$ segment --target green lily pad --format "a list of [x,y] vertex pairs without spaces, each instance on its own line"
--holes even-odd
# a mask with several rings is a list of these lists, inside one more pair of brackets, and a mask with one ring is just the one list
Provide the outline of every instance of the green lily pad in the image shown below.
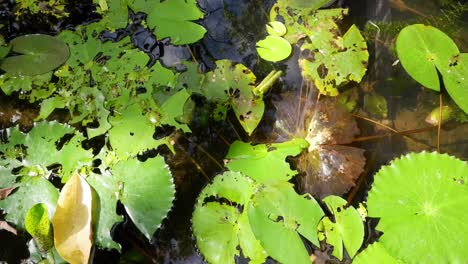
[[285,59],[291,54],[292,50],[291,44],[285,39],[279,36],[270,35],[264,39],[257,42],[257,51],[260,57],[268,61],[277,62]]
[[296,156],[301,153],[303,149],[307,147],[309,143],[304,139],[294,139],[285,143],[262,144],[252,146],[251,144],[239,141],[236,141],[232,144],[226,157],[227,160],[226,167],[233,171],[239,171],[258,182],[268,182],[280,180],[287,181],[298,173],[296,170],[291,170],[290,165],[285,159],[289,156]]
[[276,183],[264,186],[254,197],[248,208],[249,218],[255,237],[260,240],[262,245],[270,256],[282,263],[310,263],[309,255],[303,244],[300,234],[308,240],[318,246],[318,240],[316,230],[318,224],[323,215],[323,211],[315,200],[310,196],[301,196],[296,193],[290,183],[286,182],[276,182]]
[[421,24],[415,24],[406,27],[400,31],[396,41],[396,51],[401,64],[411,77],[417,81],[423,86],[436,91],[440,90],[439,79],[437,69],[444,75],[443,69],[448,68],[452,59],[460,53],[456,45],[451,38],[441,31],[434,27]]
[[2,60],[0,64],[0,68],[8,73],[16,75],[37,75],[46,73],[58,67],[66,61],[70,55],[68,46],[58,38],[51,36],[39,34],[32,35],[27,35],[16,38],[10,42],[13,52],[19,53],[23,55],[9,57]]
[[195,42],[202,38],[206,32],[206,29],[202,26],[192,21],[203,19],[204,13],[198,8],[196,0],[172,0],[170,1],[154,1],[150,9],[143,10],[144,12],[148,12],[147,24],[154,29],[157,37],[161,39],[168,37],[171,39],[171,43],[175,45],[183,45]]
[[[235,263],[235,257],[241,255],[250,259],[252,263],[264,263],[266,257],[270,256],[283,263],[310,263],[309,257],[300,236],[301,235],[316,245],[318,245],[316,230],[318,223],[323,216],[323,212],[317,202],[310,195],[302,196],[297,194],[289,182],[278,182],[262,184],[254,181],[238,172],[229,171],[216,177],[213,182],[204,189],[198,198],[192,221],[198,247],[209,263]],[[284,251],[284,245],[288,245],[288,251]]]
[[375,242],[373,244],[369,245],[366,249],[361,252],[354,258],[352,263],[355,264],[372,264],[376,263],[387,264],[393,264],[404,263],[400,261],[399,261],[390,255],[389,254],[388,252],[382,244],[383,243]]
[[462,219],[468,219],[468,214],[466,210],[462,210],[468,202],[468,165],[465,161],[459,160],[446,154],[430,153],[411,153],[398,159],[393,160],[390,165],[382,167],[380,171],[375,175],[373,186],[368,196],[368,217],[380,218],[376,229],[384,233],[379,240],[385,247],[391,255],[408,263],[460,263],[468,259],[468,252],[464,249],[468,248],[468,225]]
[[153,135],[155,132],[155,124],[151,123],[151,118],[147,117],[145,112],[139,104],[133,104],[128,107],[121,115],[112,117],[110,119],[110,123],[112,127],[109,131],[109,140],[113,149],[121,159],[126,159],[144,151],[149,149],[156,148],[160,145],[165,143],[168,141],[164,139],[154,140]]
[[118,185],[112,176],[106,170],[100,170],[105,172],[102,174],[91,173],[86,179],[89,184],[97,193],[97,197],[93,197],[95,204],[93,210],[97,210],[97,219],[94,219],[94,225],[95,244],[102,248],[113,249],[120,250],[121,246],[112,239],[111,235],[111,231],[115,224],[123,221],[123,217],[116,214],[117,201]]
[[442,76],[446,89],[450,96],[457,105],[468,115],[468,53],[462,53],[455,57],[449,67],[441,67],[443,72]]
[[[253,234],[246,211],[238,209],[247,205],[250,201],[250,199],[256,185],[253,181],[237,172],[232,172],[228,171],[223,174],[216,177],[211,184],[204,188],[197,201],[192,220],[194,234],[197,240],[197,245],[200,250],[209,263],[235,263],[235,257],[241,255],[240,249],[243,255],[251,260],[251,263],[264,263],[267,256],[263,248]],[[214,198],[220,199],[222,198],[227,199],[232,204],[225,204],[220,201],[209,201]]]
[[340,197],[336,196],[329,196],[323,199],[323,200],[334,217],[334,221],[327,217],[322,219],[318,229],[322,236],[322,240],[324,240],[329,244],[333,246],[333,255],[342,261],[343,255],[343,245],[351,259],[355,255],[363,243],[364,237],[364,226],[358,211],[353,206],[346,207],[347,201]]
[[160,226],[162,221],[171,209],[175,194],[175,188],[170,170],[165,162],[163,157],[158,156],[149,159],[144,162],[140,162],[136,158],[118,162],[112,169],[112,174],[116,183],[119,187],[119,199],[125,207],[128,214],[137,227],[145,236],[149,241],[155,232]]
[[267,32],[269,35],[276,36],[280,37],[286,34],[287,30],[284,24],[278,21],[272,21],[267,24],[266,27]]

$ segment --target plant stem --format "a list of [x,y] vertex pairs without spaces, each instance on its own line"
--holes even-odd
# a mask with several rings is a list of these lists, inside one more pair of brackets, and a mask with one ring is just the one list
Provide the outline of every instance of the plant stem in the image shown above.
[[263,95],[268,91],[276,80],[281,76],[283,72],[281,71],[272,70],[265,78],[264,78],[260,84],[253,89],[254,94],[258,96],[262,96]]

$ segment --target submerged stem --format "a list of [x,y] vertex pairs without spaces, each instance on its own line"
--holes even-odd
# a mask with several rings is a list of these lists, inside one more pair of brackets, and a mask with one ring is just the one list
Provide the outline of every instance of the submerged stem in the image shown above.
[[254,94],[258,96],[261,96],[265,94],[271,87],[276,80],[281,76],[283,72],[281,71],[272,70],[263,80],[262,80],[260,84],[253,89]]

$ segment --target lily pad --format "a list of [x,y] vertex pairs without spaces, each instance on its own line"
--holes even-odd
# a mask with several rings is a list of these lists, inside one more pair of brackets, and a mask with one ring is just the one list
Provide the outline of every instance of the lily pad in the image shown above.
[[276,36],[282,37],[285,33],[286,35],[287,30],[284,24],[278,21],[271,21],[273,22],[269,22],[266,26],[266,29],[269,35]]
[[463,53],[453,58],[453,62],[447,67],[441,67],[443,73],[442,75],[445,86],[450,96],[457,105],[468,115],[468,53]]
[[66,61],[70,55],[68,46],[58,38],[52,36],[39,34],[35,34],[31,35],[27,35],[16,38],[10,42],[13,52],[23,54],[16,56],[8,57],[2,60],[0,64],[0,68],[8,73],[16,75],[37,75],[46,73],[58,67]]
[[301,153],[303,149],[308,146],[307,141],[303,139],[294,139],[288,142],[280,143],[252,145],[248,143],[236,141],[232,144],[226,157],[227,160],[226,167],[233,171],[239,171],[258,182],[268,182],[281,180],[286,182],[298,173],[296,170],[291,170],[290,165],[285,159],[289,156],[295,156]]
[[155,32],[159,39],[170,37],[172,45],[180,45],[189,44],[197,41],[203,37],[207,30],[202,26],[194,22],[204,17],[204,13],[198,8],[196,0],[172,0],[170,1],[152,1],[151,9],[141,10],[148,13],[147,23],[151,28],[155,29]]
[[149,241],[155,232],[160,226],[162,221],[166,216],[171,208],[175,193],[175,189],[172,178],[171,172],[165,162],[163,157],[157,155],[157,157],[149,159],[144,162],[140,162],[136,158],[118,162],[112,169],[112,173],[115,181],[119,187],[119,199],[125,207],[128,214],[137,227],[145,236]]
[[[206,187],[199,196],[192,219],[194,234],[197,240],[197,245],[200,250],[209,263],[235,263],[235,257],[241,255],[240,249],[243,255],[251,260],[251,263],[264,263],[267,255],[260,243],[254,236],[245,210],[238,210],[250,203],[250,197],[253,193],[256,185],[254,181],[244,176],[237,172],[227,172],[216,177],[211,184]],[[231,205],[220,203],[223,198],[231,202]],[[209,200],[215,198],[214,202]]]
[[396,50],[401,64],[411,77],[423,85],[423,86],[436,91],[440,91],[440,85],[437,70],[444,74],[442,70],[448,67],[452,59],[460,53],[458,48],[452,39],[440,30],[431,26],[420,24],[415,24],[406,27],[400,31],[396,41]]
[[455,158],[445,154],[424,153],[412,153],[392,161],[390,165],[382,167],[380,171],[375,175],[373,186],[368,196],[368,217],[380,218],[376,229],[384,233],[379,240],[385,247],[391,255],[408,263],[419,263],[423,262],[440,263],[446,262],[453,263],[460,263],[468,259],[468,253],[465,249],[468,245],[468,225],[461,219],[468,219],[468,214],[466,210],[462,210],[468,202],[468,164],[464,161]]
[[47,180],[41,177],[24,177],[18,185],[18,190],[3,200],[0,200],[0,207],[7,213],[5,220],[15,224],[16,228],[22,230],[26,229],[24,224],[26,216],[30,208],[39,203],[43,203],[47,207],[47,211],[49,215],[49,219],[52,219],[52,215],[54,214],[59,194],[56,188]]
[[329,244],[333,246],[333,250],[332,254],[339,259],[342,260],[343,256],[343,245],[351,259],[355,255],[363,243],[364,237],[364,226],[359,213],[355,208],[351,206],[347,207],[347,201],[340,197],[336,196],[329,196],[323,199],[329,210],[333,215],[334,221],[327,217],[322,219],[318,228],[319,232],[324,240]]
[[374,242],[373,244],[369,245],[366,249],[361,252],[354,258],[352,263],[355,264],[372,264],[376,263],[387,264],[393,264],[404,263],[400,261],[399,261],[391,256],[380,242]]
[[285,59],[291,54],[292,50],[291,44],[285,39],[279,36],[270,35],[264,39],[257,42],[257,51],[260,57],[268,61],[277,62]]

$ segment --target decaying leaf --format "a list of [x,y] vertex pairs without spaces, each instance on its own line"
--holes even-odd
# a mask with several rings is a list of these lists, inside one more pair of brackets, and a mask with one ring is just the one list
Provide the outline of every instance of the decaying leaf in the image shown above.
[[90,187],[84,178],[77,174],[74,174],[62,189],[52,221],[54,232],[54,243],[57,250],[61,257],[71,263],[77,264],[81,263],[86,264],[89,260],[92,244],[92,228],[91,224],[92,214],[92,193]]
[[[356,147],[340,145],[351,143],[353,138],[360,133],[353,116],[346,111],[332,99],[322,99],[316,107],[311,98],[302,98],[292,94],[288,94],[280,101],[275,103],[277,110],[277,118],[275,130],[279,141],[287,140],[293,138],[305,138],[309,143],[309,150],[296,159],[298,170],[304,173],[298,179],[300,189],[305,192],[322,197],[332,194],[339,195],[344,193],[352,187],[358,176],[362,173],[365,163],[364,150]],[[298,108],[291,108],[290,105],[298,105]]]

